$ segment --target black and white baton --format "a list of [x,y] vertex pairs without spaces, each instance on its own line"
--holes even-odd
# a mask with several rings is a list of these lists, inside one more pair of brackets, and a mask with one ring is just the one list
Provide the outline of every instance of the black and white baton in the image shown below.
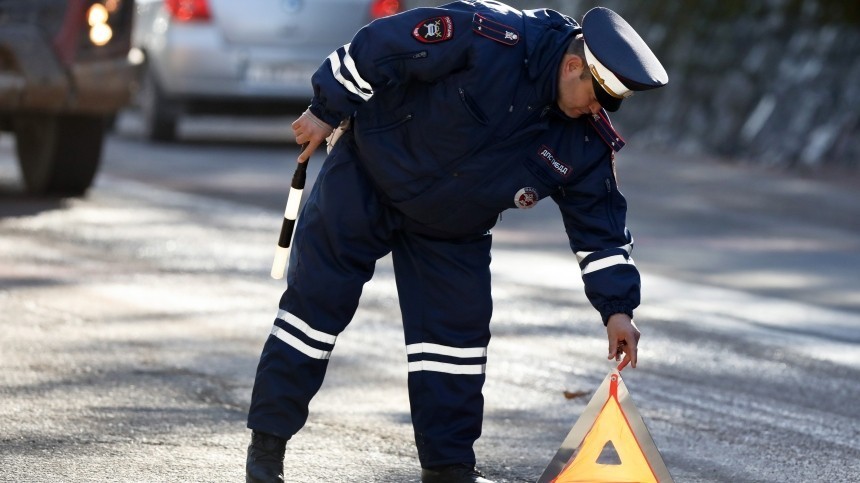
[[[311,159],[307,159],[304,163],[298,163],[293,176],[284,215],[271,272],[272,279],[282,279],[289,259],[292,238],[296,221],[298,216],[301,199],[306,180],[306,175],[307,165]],[[308,144],[302,146],[303,153]]]

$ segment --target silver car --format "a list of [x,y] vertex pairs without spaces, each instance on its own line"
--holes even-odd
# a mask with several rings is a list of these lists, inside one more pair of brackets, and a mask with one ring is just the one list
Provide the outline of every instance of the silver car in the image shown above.
[[356,31],[374,19],[402,11],[401,1],[396,0],[137,0],[133,41],[134,53],[144,65],[138,96],[146,137],[155,140],[175,140],[178,117],[186,113],[277,114],[291,113],[307,105],[312,95],[310,77],[324,59],[338,47],[350,41]]

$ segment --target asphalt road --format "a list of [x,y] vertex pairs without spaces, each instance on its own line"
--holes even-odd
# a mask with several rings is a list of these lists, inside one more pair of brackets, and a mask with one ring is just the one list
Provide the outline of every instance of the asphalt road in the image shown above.
[[[248,433],[244,423],[256,361],[271,324],[283,283],[268,276],[296,148],[287,142],[289,120],[258,122],[203,119],[182,124],[183,143],[155,145],[140,141],[134,116],[125,116],[106,146],[103,172],[88,197],[76,200],[36,200],[21,194],[8,135],[0,145],[0,481],[241,482]],[[636,152],[627,148],[618,159],[621,187],[631,205],[628,223],[637,241],[634,257],[643,275],[643,305],[635,317],[643,332],[639,369],[624,371],[623,377],[676,482],[848,482],[860,480],[860,184],[856,178],[813,179],[678,154]],[[553,455],[589,398],[565,399],[564,392],[593,391],[609,370],[604,329],[586,299],[555,208],[546,200],[527,212],[507,212],[494,231],[493,269],[495,308],[487,374],[485,431],[476,448],[482,469],[498,482],[534,481]],[[286,465],[291,482],[418,482],[406,391],[406,360],[390,261],[383,258],[365,292],[356,319],[338,341],[322,391],[314,401],[308,426],[290,442]]]

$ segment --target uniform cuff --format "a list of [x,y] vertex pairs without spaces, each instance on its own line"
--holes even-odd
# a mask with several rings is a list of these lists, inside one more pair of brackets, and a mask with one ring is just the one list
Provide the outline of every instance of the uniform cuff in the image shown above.
[[632,320],[633,316],[633,308],[630,304],[622,302],[613,302],[604,305],[598,308],[605,326],[608,322],[608,320],[613,314],[623,313],[628,315]]
[[324,108],[318,101],[315,97],[308,109],[312,114],[330,126],[337,127],[340,123],[342,119],[340,119],[326,110]]

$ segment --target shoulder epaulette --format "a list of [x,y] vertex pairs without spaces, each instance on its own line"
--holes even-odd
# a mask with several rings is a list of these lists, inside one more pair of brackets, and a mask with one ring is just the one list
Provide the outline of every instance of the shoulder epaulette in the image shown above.
[[512,46],[518,43],[520,35],[518,31],[512,27],[493,20],[476,13],[473,17],[472,27],[474,32],[488,38],[506,45]]
[[590,123],[605,143],[615,152],[620,151],[626,143],[617,131],[613,127],[607,115],[602,108],[597,114],[592,115],[589,119]]

